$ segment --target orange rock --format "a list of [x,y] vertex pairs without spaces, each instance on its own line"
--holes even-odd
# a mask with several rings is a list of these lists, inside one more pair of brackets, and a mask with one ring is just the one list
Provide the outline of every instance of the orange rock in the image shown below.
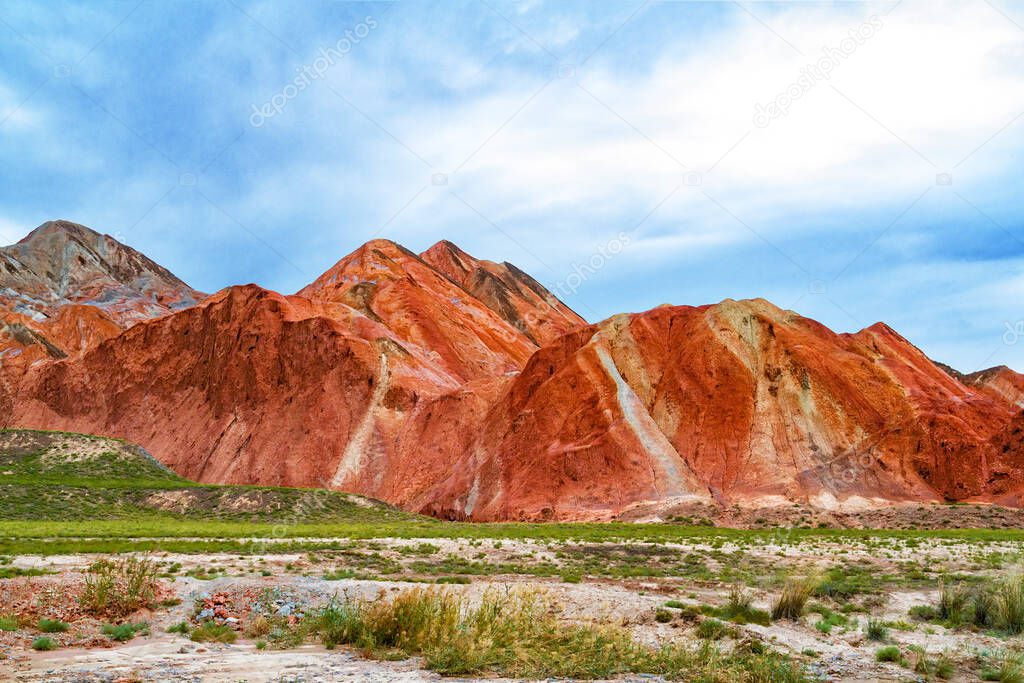
[[421,258],[455,282],[520,331],[536,344],[546,344],[567,331],[586,324],[586,321],[530,276],[508,262],[499,264],[489,261],[475,259],[447,240],[442,240],[421,254]]
[[190,306],[204,296],[140,253],[106,235],[101,235],[83,226],[66,221],[50,221],[38,227],[15,245],[0,248],[0,368],[22,370],[42,360],[77,356],[135,323]]
[[371,495],[410,509],[456,519],[604,519],[638,503],[668,506],[683,501],[746,505],[802,503],[845,510],[900,501],[994,501],[1019,506],[1024,488],[1024,417],[1015,394],[1022,377],[1004,368],[964,377],[945,370],[882,323],[853,334],[840,334],[760,299],[705,306],[665,306],[588,325],[529,277],[510,265],[479,261],[444,241],[419,256],[391,242],[376,239],[344,258],[296,296],[285,296],[251,285],[226,288],[195,305],[118,329],[125,319],[89,303],[65,304],[31,329],[60,342],[22,345],[34,361],[0,373],[0,424],[98,433],[135,440],[182,475],[206,482],[324,486]]

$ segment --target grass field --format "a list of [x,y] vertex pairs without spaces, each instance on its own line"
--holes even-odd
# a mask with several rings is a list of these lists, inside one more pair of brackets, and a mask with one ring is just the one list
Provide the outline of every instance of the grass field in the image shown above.
[[844,541],[879,544],[927,540],[987,543],[1024,541],[1024,529],[873,530],[794,528],[745,530],[680,524],[598,523],[451,523],[408,513],[382,503],[353,495],[322,490],[275,487],[202,485],[179,477],[138,448],[118,440],[66,433],[0,429],[0,554],[46,554],[135,550],[160,550],[178,552],[291,552],[344,547],[348,539],[413,539],[417,538],[508,539],[544,541],[672,543],[689,542],[792,545],[820,541]]
[[[42,681],[53,664],[34,643],[46,638],[59,648],[91,642],[97,627],[112,632],[128,626],[77,619],[67,632],[49,632],[44,626],[65,612],[24,614],[24,607],[82,588],[114,554],[138,551],[151,572],[176,598],[157,610],[158,626],[145,636],[184,666],[204,671],[223,665],[224,652],[182,654],[172,638],[238,638],[281,653],[303,642],[347,645],[368,656],[387,660],[421,655],[429,668],[442,673],[593,677],[631,671],[662,675],[668,679],[721,681],[902,680],[910,672],[941,681],[947,668],[974,677],[1016,665],[1018,635],[1024,628],[1024,529],[840,529],[812,526],[739,529],[689,523],[455,523],[415,515],[374,500],[339,492],[275,487],[202,485],[179,477],[138,448],[117,440],[54,432],[0,431],[0,579],[12,596],[0,598],[0,640],[37,653]],[[272,613],[260,616],[241,609],[246,625],[235,628],[200,617],[202,596],[215,593],[262,604],[268,589],[304,602],[311,619],[292,624]],[[511,584],[552,598],[557,610],[523,611],[519,620],[495,621],[481,590],[506,591]],[[101,649],[88,654],[97,671],[108,672],[119,665]],[[394,624],[420,623],[423,632],[410,641],[395,637]],[[599,645],[610,656],[598,660],[586,654]],[[526,650],[532,658],[529,668],[517,669]],[[254,674],[262,665],[258,657],[246,662]],[[418,592],[420,584],[438,584],[431,593]],[[390,603],[379,597],[400,590]]]

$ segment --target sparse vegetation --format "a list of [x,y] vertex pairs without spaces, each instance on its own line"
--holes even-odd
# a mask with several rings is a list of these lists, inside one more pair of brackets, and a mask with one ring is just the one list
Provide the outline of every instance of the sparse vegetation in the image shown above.
[[798,665],[774,653],[736,652],[728,656],[706,646],[692,650],[672,645],[658,651],[634,642],[626,630],[609,626],[565,624],[556,620],[543,597],[535,593],[486,593],[480,605],[472,607],[454,595],[430,589],[414,589],[392,598],[365,602],[330,603],[315,617],[313,630],[328,647],[349,643],[376,658],[423,656],[427,667],[446,675],[468,675],[488,672],[511,677],[540,678],[601,678],[632,672],[694,677],[713,672],[723,681],[806,681]]
[[190,639],[195,642],[208,642],[231,643],[235,642],[237,638],[237,633],[229,626],[225,624],[216,624],[210,620],[191,630]]
[[57,643],[51,637],[42,636],[34,639],[32,643],[32,649],[39,651],[49,651],[57,648]]
[[782,619],[797,620],[803,615],[806,604],[818,585],[818,579],[812,576],[792,578],[786,581],[780,594],[773,603],[771,615],[773,619]]
[[987,663],[981,670],[980,677],[983,681],[995,681],[1001,683],[1024,683],[1024,654],[1009,652],[1004,652],[997,656],[994,662]]
[[67,631],[70,625],[60,620],[46,619],[39,619],[37,623],[37,629],[44,633],[59,633]]
[[100,560],[91,567],[85,578],[85,584],[79,600],[84,610],[91,615],[115,618],[125,617],[142,608],[152,606],[155,602],[158,585],[156,579],[158,572],[156,566],[150,560],[133,556],[128,556],[118,560]]

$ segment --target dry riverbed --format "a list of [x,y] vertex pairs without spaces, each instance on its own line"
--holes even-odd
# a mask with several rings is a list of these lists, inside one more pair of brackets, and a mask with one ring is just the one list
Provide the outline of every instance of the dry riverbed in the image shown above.
[[[411,590],[445,591],[463,597],[466,605],[479,604],[489,592],[539,595],[561,621],[572,624],[600,624],[628,630],[635,641],[652,646],[711,643],[725,652],[752,647],[775,650],[800,663],[812,680],[850,681],[977,680],[1012,661],[1022,638],[1003,628],[973,624],[966,616],[953,621],[920,608],[940,605],[940,582],[961,588],[962,610],[973,609],[969,596],[1017,575],[1023,553],[1020,543],[910,539],[811,539],[792,543],[782,536],[775,542],[744,543],[719,539],[665,544],[426,539],[354,541],[344,549],[287,555],[151,554],[161,588],[152,605],[117,618],[96,617],[83,607],[80,594],[97,556],[17,556],[0,566],[11,577],[0,580],[0,620],[8,619],[0,634],[0,681],[442,681],[416,657],[394,662],[371,659],[345,645],[329,650],[312,638],[298,640],[290,629],[333,600],[387,600]],[[811,594],[798,618],[770,618],[773,604],[796,578],[810,577]],[[231,630],[233,642],[193,641],[205,621],[215,625],[214,635]],[[40,618],[65,623],[66,630],[42,633]],[[895,662],[878,662],[880,649],[896,648]],[[657,676],[621,675],[622,680],[659,680]],[[32,649],[47,637],[55,649]],[[134,625],[128,633],[111,629],[122,624]]]

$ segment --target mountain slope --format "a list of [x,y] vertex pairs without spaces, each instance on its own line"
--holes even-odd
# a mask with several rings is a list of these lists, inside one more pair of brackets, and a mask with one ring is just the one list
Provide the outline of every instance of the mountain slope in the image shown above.
[[189,520],[227,520],[253,522],[280,522],[290,524],[337,522],[386,523],[421,519],[382,503],[357,496],[321,490],[217,486],[200,485],[176,475],[140,447],[120,440],[73,433],[21,430],[0,430],[0,520],[144,520],[149,523],[164,521],[174,524]]
[[537,353],[491,407],[472,438],[461,444],[450,476],[412,502],[412,507],[443,516],[479,519],[564,517],[610,514],[632,503],[661,500],[666,505],[710,495],[719,503],[758,506],[797,502],[828,508],[858,508],[885,502],[1006,499],[1024,487],[1024,452],[1016,445],[1003,450],[994,444],[1015,414],[1008,407],[948,376],[905,340],[881,324],[853,335],[837,335],[821,325],[761,301],[726,301],[711,307],[662,307],[637,315],[619,316],[563,337]]
[[50,221],[38,227],[15,245],[0,248],[0,327],[0,364],[24,368],[40,360],[77,355],[135,323],[193,305],[205,295],[194,290],[164,268],[134,249],[80,225],[66,221]]
[[400,339],[433,352],[439,365],[464,381],[493,376],[518,370],[537,346],[487,307],[409,250],[388,240],[373,240],[342,259],[298,294],[311,300],[345,304],[382,323]]
[[[443,241],[420,256],[392,242],[375,239],[348,255],[296,295],[286,296],[251,285],[228,288],[193,305],[119,329],[123,319],[89,303],[63,304],[42,323],[16,312],[20,338],[37,350],[37,360],[15,372],[0,372],[0,425],[63,429],[125,437],[142,445],[181,475],[204,482],[328,487],[370,495],[418,512],[473,520],[609,518],[638,505],[656,511],[683,504],[764,506],[802,504],[845,511],[896,502],[995,501],[1016,505],[1024,501],[1024,415],[1009,392],[1021,376],[1009,371],[962,377],[947,372],[885,324],[844,335],[762,300],[726,301],[710,306],[665,306],[588,325],[515,267],[480,261]],[[28,324],[73,327],[86,316],[79,308],[97,313],[89,329],[105,329],[70,352],[37,339]]]
[[508,262],[500,264],[474,258],[449,241],[443,239],[419,256],[486,305],[508,323],[526,334],[529,339],[540,346],[576,327],[585,325],[586,321],[530,276]]

